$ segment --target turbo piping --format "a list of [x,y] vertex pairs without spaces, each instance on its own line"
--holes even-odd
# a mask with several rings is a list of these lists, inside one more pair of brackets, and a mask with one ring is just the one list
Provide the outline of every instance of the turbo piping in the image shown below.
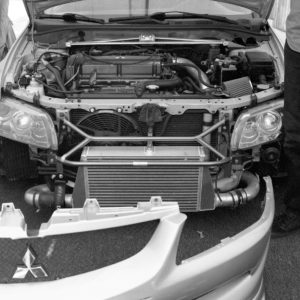
[[260,189],[259,178],[253,174],[249,172],[245,171],[242,176],[241,178],[241,182],[245,183],[246,187],[244,188],[240,188],[224,193],[215,193],[215,207],[236,207],[246,203],[256,198],[259,193]]

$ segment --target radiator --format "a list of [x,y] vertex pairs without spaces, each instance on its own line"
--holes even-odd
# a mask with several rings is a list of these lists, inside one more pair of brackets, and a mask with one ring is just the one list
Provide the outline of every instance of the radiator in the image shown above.
[[174,147],[161,146],[155,147],[153,152],[149,153],[144,147],[100,147],[89,147],[85,148],[82,154],[81,161],[91,162],[104,161],[120,161],[120,165],[123,161],[131,162],[131,165],[109,166],[90,166],[80,167],[78,171],[73,196],[75,206],[80,208],[86,198],[96,198],[102,207],[136,206],[137,202],[145,201],[149,201],[152,196],[160,196],[163,201],[178,201],[181,211],[196,211],[214,209],[214,195],[210,175],[207,168],[196,166],[162,166],[164,165],[147,166],[147,162],[156,161],[191,161],[202,161],[206,159],[203,148],[195,146],[184,147],[180,146]]
[[[155,124],[154,131],[154,136],[194,136],[200,134],[203,130],[203,111],[199,110],[187,110],[184,114],[180,115],[175,115],[171,116],[165,129],[162,134],[163,122]],[[74,109],[70,111],[70,119],[72,123],[77,124],[81,118],[91,113],[82,109]],[[141,130],[141,136],[147,136],[148,129],[146,124],[139,121],[139,117],[138,113],[127,114],[138,123]],[[155,142],[156,145],[170,145],[174,146],[193,145],[197,145],[197,142]]]

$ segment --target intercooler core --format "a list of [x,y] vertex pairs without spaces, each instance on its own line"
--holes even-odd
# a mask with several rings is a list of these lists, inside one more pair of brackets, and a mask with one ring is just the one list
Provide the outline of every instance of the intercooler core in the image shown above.
[[[185,165],[185,162],[198,162],[205,161],[206,157],[202,147],[194,146],[178,146],[174,147],[166,146],[157,146],[150,150],[145,147],[135,146],[109,146],[107,147],[100,146],[86,147],[83,152],[80,160],[90,164],[79,168],[74,189],[73,198],[75,207],[82,207],[86,198],[96,198],[102,207],[121,207],[136,206],[137,202],[148,201],[154,196],[160,196],[163,201],[178,201],[181,211],[191,211],[210,210],[214,209],[214,193],[210,174],[208,168],[196,165]],[[113,161],[115,165],[93,165],[93,162],[102,162],[106,164]],[[168,161],[168,166],[162,163]],[[173,166],[172,162],[177,162]]]

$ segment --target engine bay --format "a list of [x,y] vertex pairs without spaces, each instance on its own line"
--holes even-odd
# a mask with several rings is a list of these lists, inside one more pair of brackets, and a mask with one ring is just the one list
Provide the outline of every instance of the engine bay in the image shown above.
[[276,85],[276,72],[272,56],[263,51],[255,50],[232,49],[222,45],[145,45],[100,45],[96,46],[72,46],[63,51],[36,51],[40,54],[34,59],[26,57],[21,69],[16,74],[17,87],[25,88],[28,93],[60,98],[104,98],[115,97],[119,98],[128,97],[135,97],[139,98],[148,97],[191,97],[195,95],[202,98],[219,98],[238,97],[251,94],[255,92],[265,90]]

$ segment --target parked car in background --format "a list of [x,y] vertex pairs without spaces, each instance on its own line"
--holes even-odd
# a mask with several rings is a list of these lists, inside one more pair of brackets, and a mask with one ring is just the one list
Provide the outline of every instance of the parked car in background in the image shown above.
[[15,39],[14,30],[13,32],[12,24],[9,18],[8,17],[8,10],[9,0],[4,0],[0,2],[0,61],[4,58]]
[[[30,21],[28,29],[19,38],[0,67],[1,77],[0,124],[2,171],[9,180],[39,178],[42,184],[33,186],[25,192],[24,201],[37,209],[51,213],[48,222],[39,221],[33,230],[27,230],[27,223],[36,216],[26,215],[26,221],[16,203],[3,203],[0,218],[0,292],[3,298],[22,294],[23,299],[32,298],[32,288],[37,295],[49,295],[53,297],[79,299],[89,294],[92,299],[264,299],[263,270],[267,254],[274,211],[274,196],[270,178],[261,176],[277,173],[280,161],[283,99],[283,48],[270,30],[267,20],[274,1],[210,0],[136,1],[132,0],[34,1],[24,0]],[[250,225],[242,218],[234,229],[230,221],[223,227],[233,229],[234,233],[221,239],[209,248],[191,256],[182,255],[193,241],[185,233],[186,215],[200,218],[207,213],[212,218],[229,208],[258,211]]]

